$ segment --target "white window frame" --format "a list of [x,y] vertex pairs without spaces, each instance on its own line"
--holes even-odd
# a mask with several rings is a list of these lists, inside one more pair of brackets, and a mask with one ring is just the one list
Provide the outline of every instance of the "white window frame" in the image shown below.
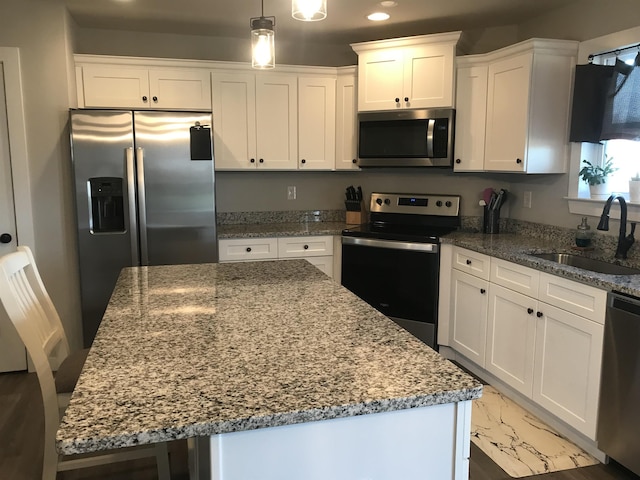
[[[600,162],[603,157],[603,145],[571,142],[570,147],[570,163],[567,199],[570,213],[585,216],[600,217],[606,200],[589,199],[588,185],[579,179],[579,172],[582,160],[586,159],[592,162]],[[626,46],[640,43],[640,26],[580,43],[577,64],[586,64],[589,60],[589,55],[600,52],[611,51]],[[640,222],[640,204],[628,204],[628,221]],[[620,211],[618,202],[614,202],[610,212],[610,218],[620,219]]]

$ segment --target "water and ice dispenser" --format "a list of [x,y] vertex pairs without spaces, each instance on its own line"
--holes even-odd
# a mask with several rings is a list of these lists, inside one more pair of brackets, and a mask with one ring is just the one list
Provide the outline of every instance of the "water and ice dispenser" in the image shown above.
[[101,233],[121,233],[125,232],[124,196],[123,179],[115,177],[98,177],[88,179],[90,203],[91,210],[90,217],[90,229],[92,234]]

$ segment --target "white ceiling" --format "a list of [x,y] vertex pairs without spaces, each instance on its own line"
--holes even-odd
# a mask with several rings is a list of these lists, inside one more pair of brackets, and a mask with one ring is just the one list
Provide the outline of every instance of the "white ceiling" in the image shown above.
[[[323,41],[342,43],[447,31],[473,29],[516,24],[579,0],[397,0],[398,5],[390,8],[381,7],[379,0],[328,0],[328,17],[321,22],[300,22],[291,18],[290,0],[264,0],[264,16],[276,16],[276,35],[290,40]],[[152,32],[237,37],[247,37],[250,18],[261,16],[261,0],[64,0],[72,16],[80,27]],[[385,11],[391,15],[391,19],[385,22],[370,22],[364,17],[374,11]]]

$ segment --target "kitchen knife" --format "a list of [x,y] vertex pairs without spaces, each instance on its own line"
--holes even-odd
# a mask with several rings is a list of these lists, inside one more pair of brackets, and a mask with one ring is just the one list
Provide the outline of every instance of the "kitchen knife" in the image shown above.
[[361,186],[358,186],[357,189],[357,199],[358,201],[362,201],[363,197],[363,194]]

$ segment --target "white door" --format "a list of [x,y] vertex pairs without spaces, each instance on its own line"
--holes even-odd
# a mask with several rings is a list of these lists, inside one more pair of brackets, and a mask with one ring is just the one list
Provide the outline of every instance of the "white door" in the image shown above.
[[[15,251],[17,243],[13,186],[11,171],[11,161],[9,143],[8,121],[5,82],[5,67],[4,63],[0,57],[0,256]],[[0,308],[0,372],[24,370],[27,368],[25,349],[15,329],[2,308]]]
[[299,161],[298,168],[304,170],[332,170],[335,166],[335,141],[336,131],[335,127],[336,111],[336,82],[335,78],[299,77],[298,82],[298,153]]

